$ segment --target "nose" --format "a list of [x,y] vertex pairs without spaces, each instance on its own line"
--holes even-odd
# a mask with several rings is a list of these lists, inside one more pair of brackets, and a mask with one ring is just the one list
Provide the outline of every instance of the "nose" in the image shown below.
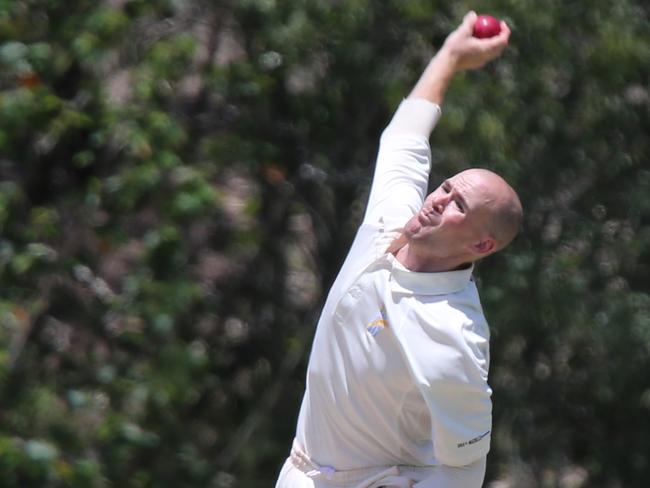
[[451,193],[443,193],[445,194],[436,195],[432,202],[432,207],[434,211],[441,214],[444,210],[444,209],[448,204],[451,199]]

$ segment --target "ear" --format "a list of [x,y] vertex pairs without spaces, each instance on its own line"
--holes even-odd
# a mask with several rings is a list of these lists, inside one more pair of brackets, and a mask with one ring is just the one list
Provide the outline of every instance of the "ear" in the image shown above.
[[472,251],[476,254],[482,255],[486,255],[492,252],[496,249],[496,242],[494,238],[490,237],[486,237],[486,238],[482,240],[471,245]]

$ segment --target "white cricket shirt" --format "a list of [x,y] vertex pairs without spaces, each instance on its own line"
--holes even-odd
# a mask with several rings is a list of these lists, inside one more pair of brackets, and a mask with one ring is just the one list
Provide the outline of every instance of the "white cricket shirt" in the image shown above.
[[342,470],[385,465],[431,466],[435,465],[464,466],[484,457],[489,450],[491,425],[491,390],[487,383],[489,360],[489,332],[472,276],[472,268],[440,273],[421,273],[408,271],[386,249],[412,215],[419,211],[426,196],[431,157],[428,138],[440,115],[440,107],[425,100],[409,99],[402,102],[382,137],[367,211],[346,260],[330,291],[319,321],[308,366],[307,385],[298,421],[297,438],[311,459],[320,465]]

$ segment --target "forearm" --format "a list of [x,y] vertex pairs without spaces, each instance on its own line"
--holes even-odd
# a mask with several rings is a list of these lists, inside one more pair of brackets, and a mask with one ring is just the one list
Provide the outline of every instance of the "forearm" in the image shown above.
[[442,465],[436,467],[432,476],[424,480],[413,485],[413,488],[479,488],[482,486],[485,474],[486,464],[486,456],[469,465],[461,467],[453,467]]
[[422,98],[441,106],[449,85],[455,73],[465,70],[477,69],[499,56],[508,43],[510,31],[505,23],[501,22],[499,35],[486,39],[476,39],[472,34],[474,25],[477,17],[475,12],[469,12],[465,16],[461,25],[447,37],[444,44],[428,65],[408,98]]
[[456,63],[448,51],[443,48],[431,60],[418,81],[407,98],[420,98],[441,106],[444,100],[444,96],[453,77],[456,72]]

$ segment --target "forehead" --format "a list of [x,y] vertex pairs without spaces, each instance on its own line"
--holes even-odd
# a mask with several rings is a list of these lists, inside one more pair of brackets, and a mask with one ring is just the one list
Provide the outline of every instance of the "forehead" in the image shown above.
[[469,169],[456,174],[445,180],[445,182],[453,183],[455,186],[474,187],[480,188],[487,187],[489,183],[487,175],[482,172]]
[[470,170],[467,170],[454,175],[444,180],[440,185],[440,187],[450,186],[465,197],[470,197],[474,196],[478,197],[482,196],[487,197],[493,192],[488,178],[481,173]]
[[440,191],[440,189],[449,186],[462,198],[467,211],[480,212],[483,210],[488,211],[495,203],[498,198],[498,190],[491,180],[489,173],[478,170],[470,169],[459,173],[448,178],[441,183],[437,190],[430,194],[427,198],[432,197]]

